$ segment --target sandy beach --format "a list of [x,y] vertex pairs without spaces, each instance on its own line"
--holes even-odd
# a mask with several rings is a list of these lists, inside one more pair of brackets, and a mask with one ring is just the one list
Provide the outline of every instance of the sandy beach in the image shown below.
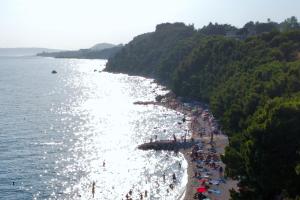
[[[200,198],[195,198],[195,194],[197,193],[197,188],[201,186],[200,181],[201,177],[195,177],[195,173],[200,167],[207,170],[206,175],[209,174],[207,177],[208,183],[205,184],[205,187],[209,188],[208,191],[203,193],[208,199],[215,200],[226,200],[230,199],[230,190],[233,189],[237,190],[237,181],[222,177],[223,182],[217,180],[221,180],[220,178],[220,173],[219,168],[225,169],[225,164],[220,160],[220,155],[224,154],[225,147],[228,145],[228,137],[223,134],[219,130],[215,130],[215,125],[212,121],[213,117],[211,113],[207,110],[205,110],[204,106],[198,105],[188,104],[184,103],[176,98],[174,94],[170,93],[165,96],[158,99],[158,104],[177,111],[184,114],[186,117],[191,137],[196,141],[199,141],[199,144],[201,144],[205,155],[212,147],[215,151],[214,156],[219,158],[218,164],[218,168],[212,168],[207,165],[199,166],[195,160],[193,161],[191,156],[193,150],[192,148],[186,149],[180,151],[184,156],[188,164],[187,172],[188,174],[188,180],[185,193],[184,200],[202,199]],[[213,141],[211,144],[211,133],[213,132],[217,134],[213,134]]]

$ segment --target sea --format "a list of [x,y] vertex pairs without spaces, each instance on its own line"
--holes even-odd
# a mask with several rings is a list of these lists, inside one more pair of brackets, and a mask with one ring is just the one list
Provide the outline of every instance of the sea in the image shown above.
[[[187,163],[181,153],[162,151],[144,151],[137,149],[137,145],[156,139],[171,139],[174,134],[179,137],[187,132],[187,126],[178,122],[182,120],[183,115],[173,110],[157,105],[135,105],[135,101],[154,101],[156,96],[168,92],[164,87],[157,84],[154,80],[141,77],[122,74],[103,72],[107,60],[67,59],[59,59],[30,56],[7,57],[3,56],[0,59],[0,199],[6,200],[53,199],[80,199],[119,200],[126,199],[126,195],[131,189],[132,199],[171,200],[180,199],[184,193],[187,180]],[[170,188],[173,172],[177,180],[174,184],[174,189]],[[93,182],[95,186],[93,198]],[[58,73],[51,73],[54,69]]]

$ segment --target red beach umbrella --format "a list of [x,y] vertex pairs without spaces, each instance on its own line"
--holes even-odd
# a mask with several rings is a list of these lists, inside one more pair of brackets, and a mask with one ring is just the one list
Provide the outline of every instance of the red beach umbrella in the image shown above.
[[197,190],[197,192],[202,193],[207,192],[207,189],[204,187],[199,187]]

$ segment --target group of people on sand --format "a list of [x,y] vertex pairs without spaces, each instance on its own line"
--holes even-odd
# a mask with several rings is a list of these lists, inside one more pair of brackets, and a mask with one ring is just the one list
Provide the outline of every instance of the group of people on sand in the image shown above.
[[[204,188],[204,190],[200,192],[195,193],[194,199],[208,199],[207,196],[210,195],[220,195],[221,191],[217,188],[220,184],[225,183],[223,176],[223,167],[221,164],[220,158],[215,148],[214,144],[210,142],[206,144],[204,142],[200,142],[192,148],[191,156],[191,160],[196,163],[196,168],[194,172],[194,177],[200,184],[198,187]],[[216,172],[218,173],[218,177],[211,177]]]
[[[194,185],[195,189],[200,188],[205,188],[196,192],[194,198],[197,199],[204,199],[209,200],[208,196],[209,197],[216,197],[221,194],[221,190],[217,188],[221,184],[225,183],[223,172],[224,171],[222,163],[219,155],[214,144],[213,137],[214,134],[220,134],[217,123],[211,113],[207,110],[205,110],[199,106],[195,106],[191,107],[185,106],[181,102],[176,99],[170,99],[169,103],[165,105],[185,114],[190,114],[190,130],[192,133],[192,141],[199,141],[197,145],[192,148],[191,156],[191,160],[195,163],[196,168],[194,172],[194,179],[196,179],[195,183],[199,184],[201,185]],[[207,133],[211,135],[210,141],[206,143],[199,140],[204,140],[203,136],[207,135]],[[174,135],[173,137],[175,142]]]

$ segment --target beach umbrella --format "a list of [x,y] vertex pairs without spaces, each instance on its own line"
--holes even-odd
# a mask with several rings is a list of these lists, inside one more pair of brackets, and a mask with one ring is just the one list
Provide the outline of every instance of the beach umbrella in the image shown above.
[[197,190],[197,192],[202,193],[207,192],[207,189],[204,187],[199,187]]

